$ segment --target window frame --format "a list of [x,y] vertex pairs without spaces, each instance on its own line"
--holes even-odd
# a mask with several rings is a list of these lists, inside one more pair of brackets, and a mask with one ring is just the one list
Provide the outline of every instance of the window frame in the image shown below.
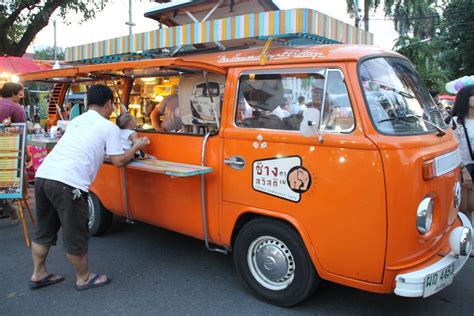
[[[320,119],[318,131],[320,133],[335,134],[339,135],[352,134],[356,127],[356,118],[353,103],[349,94],[349,90],[345,77],[344,72],[340,67],[331,65],[331,66],[322,65],[319,67],[289,68],[275,69],[256,69],[244,70],[238,73],[236,88],[236,93],[234,96],[234,108],[232,112],[232,123],[234,128],[256,130],[269,130],[273,131],[299,133],[299,130],[274,129],[257,127],[247,127],[238,125],[236,120],[237,116],[237,112],[239,109],[239,100],[241,77],[245,75],[253,74],[257,75],[264,74],[296,74],[301,73],[306,74],[311,73],[315,73],[315,69],[320,69],[324,71],[324,75],[325,77]],[[341,74],[352,111],[354,114],[353,118],[354,122],[352,128],[349,130],[345,130],[341,131],[321,129],[321,127],[326,99],[326,92],[328,80],[328,75],[329,71],[339,72]]]
[[[366,56],[358,60],[357,65],[357,79],[358,83],[363,99],[365,108],[373,128],[375,132],[381,135],[392,137],[404,137],[436,134],[437,133],[436,129],[426,131],[426,132],[421,131],[414,133],[391,133],[380,130],[372,115],[370,111],[369,104],[366,94],[364,90],[363,82],[361,79],[361,68],[363,64],[367,61],[374,59],[380,58],[387,59],[397,59],[402,61],[406,63],[411,66],[413,71],[417,74],[424,89],[428,90],[427,89],[422,80],[418,72],[411,61],[403,56],[388,53],[386,54],[377,54]],[[442,129],[446,131],[449,127],[448,123],[444,126],[445,127],[441,126]]]

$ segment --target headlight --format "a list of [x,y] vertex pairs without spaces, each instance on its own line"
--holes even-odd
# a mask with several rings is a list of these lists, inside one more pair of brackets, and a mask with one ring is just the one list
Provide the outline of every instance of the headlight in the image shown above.
[[426,234],[430,230],[432,222],[434,206],[434,200],[430,197],[425,197],[421,202],[418,207],[417,214],[417,220],[416,222],[418,231],[422,234]]
[[457,181],[454,187],[454,205],[455,209],[459,209],[461,202],[461,183],[458,181]]
[[449,237],[449,243],[452,250],[456,255],[466,256],[470,254],[471,248],[471,232],[470,228],[466,227],[456,227],[451,233]]

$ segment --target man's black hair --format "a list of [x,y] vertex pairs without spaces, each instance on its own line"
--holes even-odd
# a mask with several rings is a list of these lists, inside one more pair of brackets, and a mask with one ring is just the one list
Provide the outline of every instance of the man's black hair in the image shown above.
[[18,83],[8,82],[7,83],[6,82],[1,90],[1,94],[2,98],[9,98],[13,96],[18,94],[20,91],[24,89],[22,85]]
[[114,96],[113,92],[108,86],[101,84],[95,84],[97,85],[90,86],[87,91],[87,103],[90,107],[90,105],[95,105],[101,107],[103,107],[109,100],[113,101],[114,100]]

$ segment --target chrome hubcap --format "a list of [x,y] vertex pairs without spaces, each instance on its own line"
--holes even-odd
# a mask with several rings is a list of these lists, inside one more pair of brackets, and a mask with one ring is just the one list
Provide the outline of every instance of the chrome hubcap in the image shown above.
[[91,197],[89,195],[88,200],[89,216],[89,220],[88,225],[89,229],[91,228],[92,224],[94,221],[95,220],[94,205],[93,205]]
[[247,260],[250,271],[258,283],[268,289],[275,290],[281,290],[287,288],[292,282],[294,278],[295,266],[294,258],[290,250],[282,241],[270,236],[262,236],[253,241],[248,248],[247,256]]

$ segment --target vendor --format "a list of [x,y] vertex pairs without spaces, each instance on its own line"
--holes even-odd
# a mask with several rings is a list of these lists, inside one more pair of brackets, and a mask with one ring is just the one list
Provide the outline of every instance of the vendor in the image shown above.
[[[151,113],[150,117],[153,128],[157,130],[164,131],[180,131],[182,128],[182,123],[180,111],[179,106],[179,97],[177,93],[177,88],[175,85],[173,93],[167,96],[155,107]],[[160,116],[162,117],[160,122]]]

